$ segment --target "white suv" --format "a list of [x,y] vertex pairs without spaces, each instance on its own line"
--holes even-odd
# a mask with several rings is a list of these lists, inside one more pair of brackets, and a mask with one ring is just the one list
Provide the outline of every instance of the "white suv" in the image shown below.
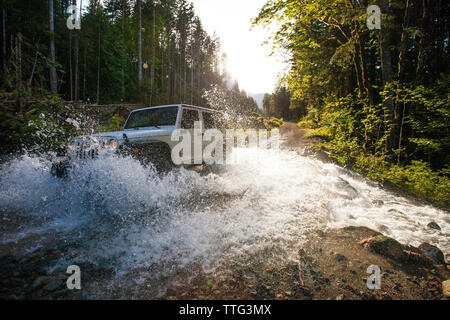
[[202,122],[204,130],[216,128],[217,120],[221,118],[218,111],[206,108],[181,104],[143,108],[135,110],[130,113],[122,131],[107,132],[84,136],[75,137],[65,149],[64,157],[53,164],[52,174],[61,177],[65,176],[74,159],[94,159],[106,154],[116,153],[134,156],[146,164],[150,162],[159,170],[167,170],[173,167],[171,156],[172,149],[178,142],[171,140],[172,132],[177,129],[194,129],[195,122]]

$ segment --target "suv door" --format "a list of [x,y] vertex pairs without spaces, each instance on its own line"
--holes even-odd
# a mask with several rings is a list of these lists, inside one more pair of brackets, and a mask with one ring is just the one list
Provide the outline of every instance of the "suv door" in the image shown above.
[[[181,129],[184,129],[189,131],[191,138],[191,155],[190,155],[192,162],[190,163],[194,164],[194,159],[193,155],[194,155],[195,146],[194,141],[195,141],[194,136],[194,126],[196,121],[200,121],[200,115],[199,110],[191,109],[187,108],[183,108],[182,111],[181,123],[180,125]],[[202,152],[203,148],[202,143],[200,147],[201,148],[199,152]],[[200,137],[198,137],[202,140],[203,136],[202,132]],[[200,163],[195,163],[196,164],[202,164]]]
[[[223,126],[220,114],[216,112],[202,111],[203,133],[209,129],[214,129],[219,130],[222,134],[222,156],[215,159],[221,161],[219,159],[225,160],[227,155],[226,154],[226,131]],[[203,151],[209,144],[213,141],[203,141]],[[215,151],[211,155],[215,158]]]

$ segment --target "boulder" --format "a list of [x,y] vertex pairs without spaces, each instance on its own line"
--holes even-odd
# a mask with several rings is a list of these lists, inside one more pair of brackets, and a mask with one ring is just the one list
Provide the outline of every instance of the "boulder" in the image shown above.
[[440,232],[441,228],[438,224],[434,222],[430,222],[427,226],[428,228],[438,230],[439,230]]
[[54,291],[64,285],[64,281],[58,278],[49,282],[44,288],[44,290],[49,291]]
[[383,235],[378,235],[363,240],[359,243],[366,248],[373,252],[389,258],[395,259],[399,259],[403,257],[403,246],[397,241],[391,238],[387,237]]
[[444,255],[440,249],[435,246],[432,245],[427,243],[422,243],[419,247],[419,248],[424,255],[428,258],[432,260],[434,264],[438,265],[445,264],[445,262]]
[[407,249],[414,249],[412,250],[404,250],[404,261],[407,262],[411,262],[420,264],[426,267],[432,267],[434,263],[431,259],[427,257],[419,250],[416,248],[410,247]]

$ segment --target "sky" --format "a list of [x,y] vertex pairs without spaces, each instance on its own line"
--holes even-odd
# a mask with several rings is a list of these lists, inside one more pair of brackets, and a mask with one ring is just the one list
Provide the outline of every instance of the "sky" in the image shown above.
[[270,45],[263,45],[261,44],[269,38],[269,31],[261,27],[254,27],[250,32],[251,24],[251,19],[257,16],[260,10],[267,0],[190,0],[194,3],[195,10],[208,34],[213,35],[214,31],[221,39],[222,51],[226,53],[228,58],[227,65],[227,69],[234,79],[238,80],[240,88],[252,93],[271,93],[274,88],[278,74],[282,73],[286,66],[282,61],[282,57],[269,56],[271,49]]

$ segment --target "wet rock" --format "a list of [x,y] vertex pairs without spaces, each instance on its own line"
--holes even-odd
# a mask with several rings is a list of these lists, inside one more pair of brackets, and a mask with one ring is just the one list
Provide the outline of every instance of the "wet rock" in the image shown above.
[[427,243],[422,243],[419,247],[419,248],[425,256],[432,260],[435,264],[439,265],[440,264],[445,264],[445,262],[444,255],[440,249],[435,246],[432,245]]
[[33,289],[37,288],[47,283],[48,283],[50,277],[46,276],[41,276],[33,281],[32,286]]
[[44,290],[49,291],[54,291],[62,286],[63,286],[64,282],[62,279],[57,279],[50,281],[44,288]]
[[383,225],[379,225],[378,228],[382,233],[387,233],[389,232],[389,228],[387,226]]
[[373,200],[372,203],[377,206],[382,206],[384,203],[384,201],[382,200]]
[[357,198],[359,194],[356,188],[353,187],[349,182],[344,179],[340,177],[339,178],[338,187],[344,192],[345,192],[347,196],[351,199]]
[[439,230],[440,232],[441,228],[438,224],[434,222],[430,222],[427,226],[428,228],[438,230]]
[[[55,276],[42,276],[35,279],[31,285],[32,289],[36,289],[45,286],[44,288],[48,291],[52,291],[56,289],[67,279],[67,275],[57,275]],[[54,289],[52,288],[57,285],[58,283],[58,286]],[[49,286],[49,289],[47,289],[47,286]]]
[[446,297],[450,297],[450,280],[445,280],[447,281],[442,282],[442,291],[444,296]]
[[411,262],[420,264],[424,266],[429,267],[433,266],[434,262],[429,258],[424,255],[419,249],[415,248],[413,249],[415,250],[404,250],[404,257],[403,257],[406,262]]
[[376,236],[365,239],[360,242],[361,245],[373,252],[381,255],[387,257],[395,259],[400,259],[403,255],[403,246],[397,241],[391,238],[381,235]]
[[399,214],[401,215],[405,215],[404,212],[401,211],[396,209],[389,209],[388,212],[393,213]]

